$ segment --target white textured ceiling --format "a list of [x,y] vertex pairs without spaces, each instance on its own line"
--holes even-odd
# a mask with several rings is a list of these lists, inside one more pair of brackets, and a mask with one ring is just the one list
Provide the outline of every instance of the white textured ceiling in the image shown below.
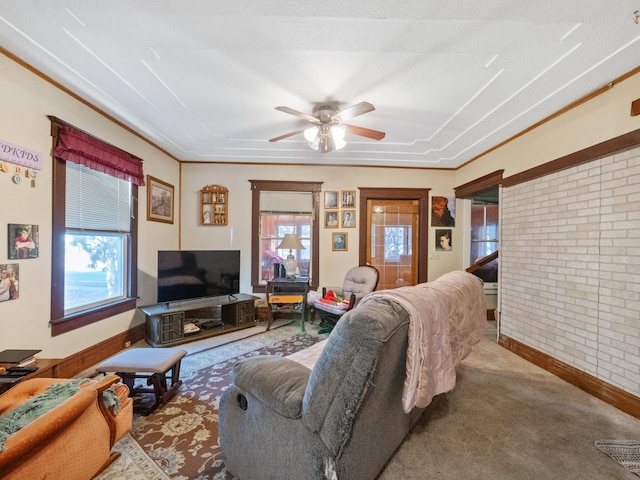
[[[230,0],[134,0],[89,1],[85,0],[0,0],[0,46],[124,123],[180,160],[196,161],[409,166],[431,168],[455,168],[560,109],[640,65],[640,27],[637,16],[640,0],[523,0],[376,0],[362,1]],[[315,104],[335,100],[345,107],[363,101],[371,102],[377,110],[353,119],[348,123],[387,132],[381,142],[347,134],[348,145],[342,150],[324,154],[309,149],[301,134],[272,144],[267,140],[309,124],[273,108],[282,105],[310,114]]]

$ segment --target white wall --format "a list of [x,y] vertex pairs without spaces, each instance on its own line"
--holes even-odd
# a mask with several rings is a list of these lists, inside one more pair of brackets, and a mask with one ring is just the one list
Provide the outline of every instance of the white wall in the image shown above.
[[[46,115],[55,116],[143,159],[145,172],[175,185],[178,196],[179,164],[156,149],[6,57],[0,54],[0,89],[1,95],[0,140],[41,153],[42,163],[34,188],[28,180],[16,185],[12,180],[15,165],[9,165],[10,173],[0,173],[0,202],[2,206],[0,238],[0,264],[18,263],[20,276],[20,299],[0,302],[0,350],[11,348],[40,348],[42,358],[63,358],[128,329],[144,320],[134,312],[127,312],[62,335],[51,337],[49,324],[50,316],[51,239],[52,160],[50,154],[52,146],[50,122]],[[155,284],[150,282],[150,276],[155,277],[156,264],[155,253],[160,248],[177,248],[179,211],[174,225],[146,221],[146,188],[142,187],[139,191],[141,201],[139,207],[139,292],[143,299],[155,296]],[[39,225],[39,259],[8,260],[8,223]]]
[[[182,224],[181,245],[182,249],[241,249],[241,291],[251,294],[250,269],[251,239],[251,193],[249,180],[323,181],[322,190],[350,190],[367,187],[431,188],[431,195],[453,196],[454,172],[441,170],[411,170],[405,169],[308,166],[256,165],[248,166],[221,164],[182,164]],[[331,247],[331,233],[337,230],[320,227],[320,285],[341,285],[345,272],[359,261],[358,227],[341,230],[348,232],[348,252],[334,252]],[[199,226],[199,189],[210,184],[223,185],[229,189],[229,226]],[[430,280],[446,272],[461,268],[462,249],[461,242],[455,241],[457,235],[462,235],[461,222],[457,222],[457,226],[453,228],[454,248],[453,252],[439,252],[439,260],[429,260],[428,276]],[[430,228],[429,250],[434,251],[434,229]]]

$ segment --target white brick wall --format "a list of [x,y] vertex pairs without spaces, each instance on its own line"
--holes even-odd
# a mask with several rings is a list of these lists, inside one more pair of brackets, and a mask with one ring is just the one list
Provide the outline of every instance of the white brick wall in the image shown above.
[[632,394],[640,396],[640,147],[505,189],[502,193],[501,240],[500,252],[501,272],[501,332],[506,335]]

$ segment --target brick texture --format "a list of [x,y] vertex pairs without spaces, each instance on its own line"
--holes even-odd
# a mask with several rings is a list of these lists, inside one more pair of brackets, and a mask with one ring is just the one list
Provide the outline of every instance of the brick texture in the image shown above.
[[504,334],[634,395],[640,395],[640,149],[634,149],[503,189],[501,200],[501,330]]

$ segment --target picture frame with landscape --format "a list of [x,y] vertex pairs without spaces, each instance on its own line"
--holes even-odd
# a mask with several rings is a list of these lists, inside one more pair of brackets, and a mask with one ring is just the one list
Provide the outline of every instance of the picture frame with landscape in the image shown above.
[[174,186],[154,177],[147,175],[147,220],[173,224],[174,222]]

